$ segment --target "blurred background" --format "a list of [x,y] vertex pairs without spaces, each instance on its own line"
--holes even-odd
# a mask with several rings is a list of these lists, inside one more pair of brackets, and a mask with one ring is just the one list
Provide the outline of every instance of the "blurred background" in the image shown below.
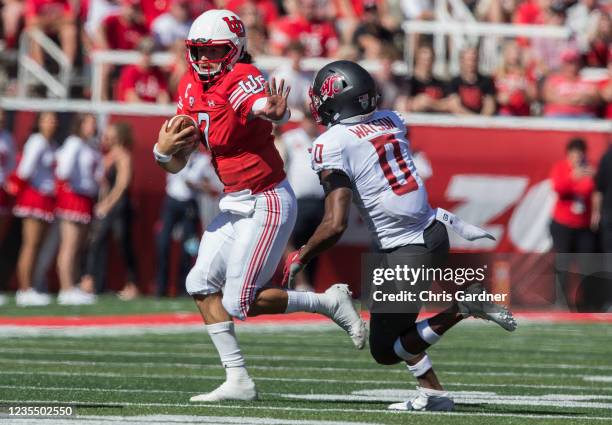
[[[299,247],[310,236],[322,216],[322,192],[309,164],[308,147],[321,131],[307,113],[307,92],[315,71],[337,58],[359,61],[376,77],[381,95],[380,107],[399,110],[407,118],[417,169],[426,181],[432,205],[446,208],[495,235],[498,240],[470,243],[452,238],[454,251],[515,254],[499,263],[497,273],[503,285],[519,278],[513,272],[551,264],[533,259],[548,253],[612,253],[612,154],[609,147],[612,131],[612,0],[216,0],[3,0],[0,7],[0,290],[12,296],[0,296],[0,302],[26,306],[94,304],[102,293],[115,293],[125,302],[141,296],[172,297],[184,295],[184,278],[195,257],[203,227],[214,217],[222,188],[204,151],[193,156],[185,172],[169,177],[153,162],[151,149],[163,120],[175,113],[176,86],[187,67],[183,42],[193,19],[210,8],[227,8],[239,14],[247,28],[248,50],[267,77],[285,78],[291,86],[292,121],[274,131],[300,206],[292,244]],[[361,275],[356,265],[362,253],[374,250],[364,223],[355,212],[342,243],[311,265],[300,278],[300,286],[324,289],[334,282],[347,281],[358,290]],[[612,295],[608,284],[596,284],[590,294],[580,290],[582,278],[572,279],[568,271],[584,267],[564,260],[558,281],[570,305],[593,304],[598,312],[609,308]],[[596,271],[605,271],[611,262],[602,257]]]

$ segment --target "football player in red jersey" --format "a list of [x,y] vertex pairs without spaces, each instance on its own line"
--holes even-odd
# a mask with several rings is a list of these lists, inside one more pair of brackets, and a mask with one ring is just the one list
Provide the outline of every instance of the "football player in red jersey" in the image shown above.
[[202,238],[196,263],[186,279],[186,289],[194,298],[227,374],[226,382],[212,392],[192,397],[191,401],[253,400],[258,396],[255,387],[245,368],[245,363],[234,333],[233,318],[244,319],[248,316],[306,311],[324,314],[348,332],[357,348],[363,348],[366,337],[365,325],[354,308],[347,285],[335,284],[323,294],[290,291],[267,287],[281,258],[296,219],[296,203],[294,194],[285,177],[282,160],[273,143],[272,123],[284,123],[289,117],[287,102],[289,88],[285,89],[283,80],[278,86],[274,80],[268,86],[259,70],[250,63],[250,57],[246,51],[246,37],[244,25],[238,16],[228,10],[208,10],[194,21],[186,41],[189,70],[180,82],[177,113],[191,116],[198,124],[201,135],[191,126],[181,130],[176,119],[172,124],[164,123],[153,151],[157,162],[167,171],[175,173],[181,170],[200,138],[209,151],[217,174],[224,185],[225,194],[220,203],[220,213],[210,224]]

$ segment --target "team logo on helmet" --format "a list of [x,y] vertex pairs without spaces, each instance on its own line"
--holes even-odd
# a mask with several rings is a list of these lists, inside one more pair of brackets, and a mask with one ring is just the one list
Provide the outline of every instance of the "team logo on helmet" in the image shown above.
[[344,80],[342,76],[337,74],[332,74],[327,77],[323,82],[320,89],[320,95],[324,101],[329,98],[333,98],[337,94],[341,93],[343,89],[343,84]]
[[243,23],[239,18],[235,16],[230,16],[232,17],[223,17],[223,19],[226,23],[231,31],[239,37],[245,37],[245,28]]

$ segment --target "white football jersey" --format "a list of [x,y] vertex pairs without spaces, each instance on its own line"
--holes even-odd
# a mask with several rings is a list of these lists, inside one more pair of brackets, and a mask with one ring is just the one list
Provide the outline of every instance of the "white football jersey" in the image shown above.
[[416,170],[406,135],[407,129],[402,117],[396,112],[381,109],[362,121],[354,123],[341,123],[334,125],[314,141],[311,156],[313,169],[318,173],[324,170],[341,170],[351,179],[356,204],[381,249],[390,249],[409,244],[424,243],[423,232],[435,218],[435,212],[429,205],[426,189]]

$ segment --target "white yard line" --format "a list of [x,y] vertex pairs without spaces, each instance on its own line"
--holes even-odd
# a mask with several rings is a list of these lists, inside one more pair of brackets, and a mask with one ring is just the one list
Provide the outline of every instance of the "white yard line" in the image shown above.
[[[141,358],[146,357],[167,359],[168,357],[200,359],[218,359],[218,355],[209,345],[210,353],[179,353],[171,351],[164,351],[148,352],[116,350],[72,350],[52,348],[0,348],[0,353],[27,354],[49,354],[90,355],[105,356],[109,355]],[[314,362],[359,364],[372,366],[375,362],[371,359],[359,359],[310,356],[292,356],[247,354],[248,359],[276,361]],[[587,369],[612,371],[612,366],[582,364],[523,363],[511,365],[515,369],[553,369],[582,370]],[[508,362],[477,362],[435,361],[435,366],[453,366],[462,367],[475,365],[479,367],[508,368]]]
[[[207,404],[171,403],[143,403],[123,402],[119,403],[115,402],[68,402],[64,400],[42,400],[27,400],[31,404],[58,404],[65,405],[69,404],[78,409],[79,405],[88,406],[93,404],[103,406],[158,407],[178,407],[214,409],[239,410],[260,410],[264,411],[269,410],[293,412],[331,412],[354,413],[399,414],[397,412],[381,409],[359,409],[337,408],[329,408],[319,407],[315,408],[293,407],[265,406],[239,405]],[[582,413],[579,415],[550,414],[535,414],[476,412],[412,412],[407,415],[460,416],[506,417],[517,418],[552,419],[566,419],[572,421],[588,421],[599,420],[610,421],[610,416],[588,416]],[[23,400],[0,400],[3,403],[21,403],[23,406]]]
[[177,424],[187,424],[228,425],[377,425],[373,423],[317,420],[306,420],[278,419],[262,417],[203,416],[175,415],[118,416],[79,416],[74,417],[54,418],[26,418],[10,420],[4,423],[19,425],[75,425],[76,422],[88,425],[102,425],[123,424],[127,423],[134,424],[158,425]]
[[[56,326],[45,327],[41,326],[24,326],[0,325],[0,339],[5,338],[51,336],[76,337],[97,336],[133,336],[153,334],[160,335],[187,333],[200,333],[206,335],[204,324],[181,324],[179,325],[164,325],[130,326],[123,325],[109,326],[72,326],[68,327]],[[271,333],[291,331],[323,331],[336,328],[335,323],[331,322],[317,322],[311,323],[307,322],[287,323],[241,323],[237,328],[239,333]]]
[[[259,395],[267,395],[276,397],[311,400],[333,400],[340,399],[345,402],[350,397],[356,397],[355,401],[370,401],[393,402],[409,398],[417,393],[412,390],[395,388],[391,390],[387,389],[365,390],[353,391],[352,395],[336,394],[295,394],[268,392],[260,392]],[[159,390],[147,388],[133,388],[129,389],[119,388],[81,387],[21,385],[0,385],[0,389],[13,389],[45,391],[76,391],[110,393],[128,393],[144,394],[148,393],[171,394],[195,394],[198,390]],[[493,392],[471,391],[457,391],[451,393],[455,398],[457,394],[477,395],[481,398],[485,397],[493,401],[500,400],[498,404],[503,404],[504,400],[530,400],[534,398],[557,401],[604,400],[612,400],[612,395],[586,394],[567,394],[563,393],[525,396],[513,395],[499,395]],[[473,387],[482,387],[482,385],[474,384]],[[533,386],[532,388],[544,389],[546,388]],[[371,393],[377,394],[372,397]],[[380,393],[385,397],[381,398]],[[215,379],[220,381],[220,377]],[[593,388],[585,388],[590,390]]]
[[[203,370],[221,370],[221,366],[217,365],[202,365],[194,363],[173,363],[169,364],[161,362],[115,362],[93,361],[41,360],[19,359],[0,359],[0,364],[20,364],[24,365],[33,364],[45,365],[84,366],[127,367],[158,368],[161,366]],[[369,374],[383,374],[407,375],[406,370],[374,368],[362,369],[357,370],[352,368],[318,367],[306,367],[301,365],[297,368],[293,366],[274,366],[248,365],[249,369],[255,370],[284,371],[294,371],[298,370],[302,371],[321,372],[345,372]],[[467,373],[473,376],[520,376],[537,377],[560,378],[581,378],[585,375],[576,373],[561,373],[555,374],[551,373],[529,372],[493,372],[471,371],[467,372],[463,371],[442,371],[446,375],[459,375],[463,376]]]
[[[224,375],[212,376],[206,375],[200,376],[173,374],[130,374],[106,372],[94,373],[96,372],[74,372],[52,371],[0,371],[0,375],[16,375],[20,376],[27,375],[59,376],[80,378],[84,376],[127,379],[127,378],[146,379],[186,379],[223,382]],[[411,388],[415,384],[408,378],[405,380],[366,380],[342,379],[308,378],[259,377],[253,377],[255,381],[291,382],[314,383],[345,384],[360,385],[364,384],[371,385],[405,385]],[[523,384],[502,384],[480,383],[454,383],[445,383],[446,387],[502,388],[556,389],[562,390],[593,391],[612,391],[612,387],[575,386],[561,385]]]

